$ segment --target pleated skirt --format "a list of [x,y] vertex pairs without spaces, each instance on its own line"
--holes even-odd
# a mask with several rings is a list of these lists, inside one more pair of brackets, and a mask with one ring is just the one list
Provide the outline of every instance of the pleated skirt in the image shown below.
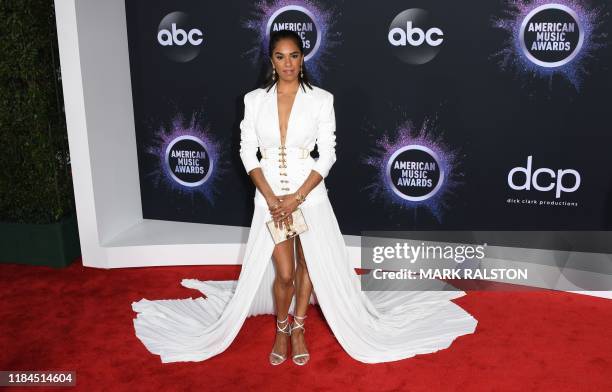
[[[327,323],[342,347],[355,360],[366,363],[374,363],[394,361],[447,348],[459,336],[473,333],[478,321],[451,300],[465,295],[464,291],[362,291],[359,278],[352,267],[345,243],[327,195],[316,202],[300,206],[309,229],[300,238],[314,292],[311,301],[320,307]],[[240,275],[238,281],[202,281],[194,279],[183,279],[181,285],[198,290],[207,297],[153,300],[143,299],[131,305],[137,316],[133,321],[136,335],[151,353],[158,355],[163,363],[185,361],[201,361],[221,353],[232,343],[247,317],[264,314],[275,314],[272,286],[275,274],[272,259],[274,244],[265,224],[270,218],[268,208],[256,202]]]

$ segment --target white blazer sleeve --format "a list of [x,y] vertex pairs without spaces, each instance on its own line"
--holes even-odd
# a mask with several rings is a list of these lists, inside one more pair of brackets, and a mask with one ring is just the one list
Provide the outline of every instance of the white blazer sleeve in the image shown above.
[[241,134],[240,145],[240,149],[239,153],[244,166],[247,173],[260,166],[259,160],[258,160],[256,155],[259,145],[254,125],[253,109],[254,110],[252,99],[253,101],[253,96],[250,94],[246,94],[244,98],[245,111],[243,119],[240,124]]
[[317,133],[316,142],[318,147],[319,157],[312,169],[316,171],[324,178],[327,176],[332,166],[336,160],[335,148],[336,142],[335,132],[336,128],[335,113],[333,104],[334,98],[332,94],[329,94],[326,99],[318,116],[317,121]]

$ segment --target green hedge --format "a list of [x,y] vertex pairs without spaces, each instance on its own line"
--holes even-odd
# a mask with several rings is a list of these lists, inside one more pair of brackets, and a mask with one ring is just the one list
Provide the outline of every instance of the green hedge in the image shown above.
[[0,140],[2,146],[0,156],[0,222],[52,223],[74,212],[74,204],[68,145],[62,96],[53,0],[1,0],[0,5]]

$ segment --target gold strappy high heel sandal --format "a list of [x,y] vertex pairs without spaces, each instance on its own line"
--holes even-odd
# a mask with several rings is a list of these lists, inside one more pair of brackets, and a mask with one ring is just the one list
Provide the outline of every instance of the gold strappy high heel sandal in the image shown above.
[[[276,322],[277,330],[285,334],[290,335],[291,333],[291,327],[288,321],[288,315],[285,320],[279,321],[277,318]],[[282,364],[287,358],[287,357],[272,351],[269,357],[270,364],[274,366]],[[284,327],[281,328],[281,324],[286,323]]]
[[[306,353],[298,354],[292,356],[292,359],[295,364],[301,366],[305,365],[309,361],[310,355],[307,351]],[[307,316],[293,316],[294,320],[290,330],[291,334],[295,329],[302,329],[304,334],[305,332],[304,323],[300,321],[305,319]],[[293,351],[293,344],[292,349]]]

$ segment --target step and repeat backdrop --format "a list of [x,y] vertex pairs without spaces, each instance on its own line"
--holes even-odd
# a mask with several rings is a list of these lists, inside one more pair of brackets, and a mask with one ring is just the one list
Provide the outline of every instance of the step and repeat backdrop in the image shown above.
[[380,1],[297,0],[241,1],[128,0],[126,6],[143,214],[148,219],[249,226],[252,217],[254,189],[238,156],[244,93],[259,87],[267,61],[267,42],[270,31],[289,29],[297,31],[304,41],[307,67],[315,84],[335,94],[337,160],[325,182],[343,234],[358,234],[366,230],[605,230],[612,228],[612,87],[611,2],[574,0]]

